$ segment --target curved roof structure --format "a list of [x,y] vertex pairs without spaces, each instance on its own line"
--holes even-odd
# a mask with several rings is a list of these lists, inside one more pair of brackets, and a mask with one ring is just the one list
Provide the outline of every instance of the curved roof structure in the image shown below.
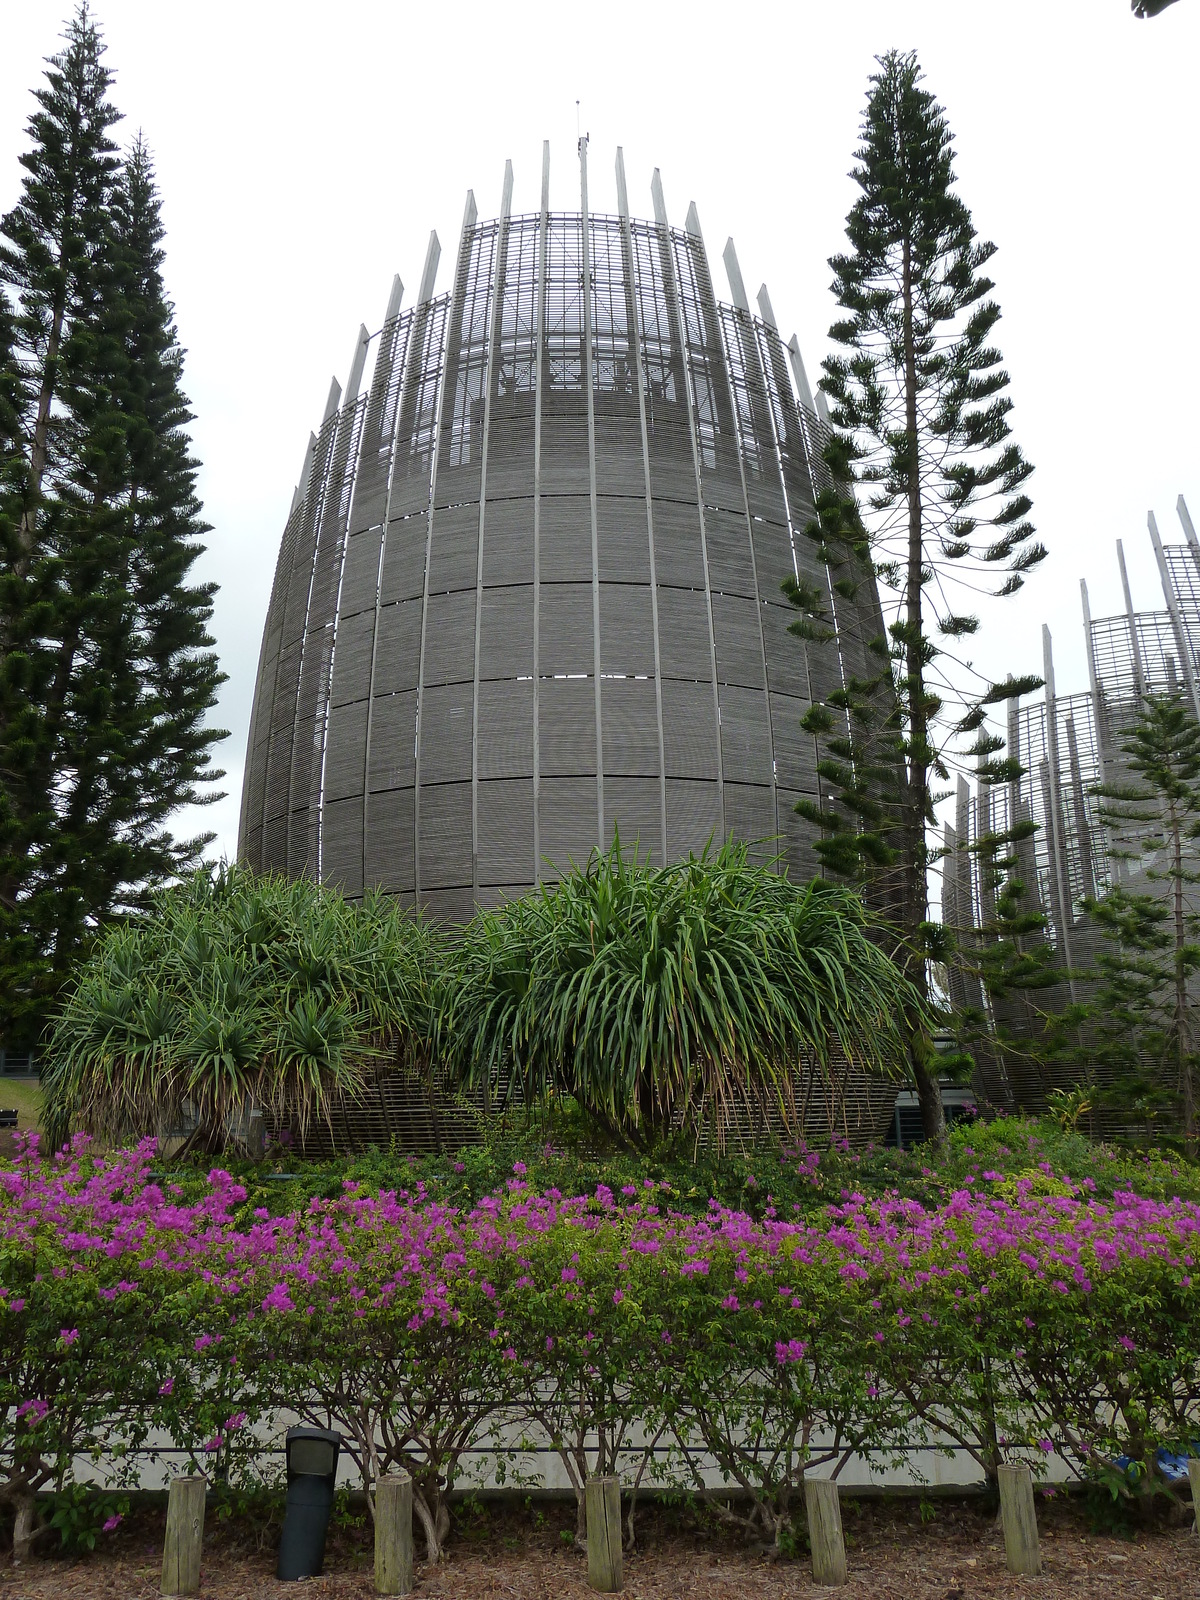
[[[499,217],[482,222],[469,195],[451,292],[435,295],[436,235],[414,306],[403,311],[398,279],[381,333],[362,332],[346,394],[333,390],[284,533],[262,646],[242,804],[240,854],[255,867],[314,873],[353,896],[376,884],[453,921],[524,889],[620,836],[656,860],[678,858],[728,834],[776,842],[796,878],[815,871],[809,827],[792,810],[798,796],[818,794],[814,744],[799,723],[810,703],[865,667],[863,641],[883,628],[872,583],[850,600],[832,592],[807,529],[824,475],[824,436],[795,342],[783,344],[764,287],[751,309],[731,242],[724,253],[733,303],[718,302],[694,205],[683,228],[669,226],[656,172],[653,221],[630,216],[619,151],[616,216],[589,210],[586,141],[582,141],[580,210],[550,212],[546,156],[540,212],[512,216],[510,167]],[[828,642],[797,639],[780,584],[798,575],[830,596]]]

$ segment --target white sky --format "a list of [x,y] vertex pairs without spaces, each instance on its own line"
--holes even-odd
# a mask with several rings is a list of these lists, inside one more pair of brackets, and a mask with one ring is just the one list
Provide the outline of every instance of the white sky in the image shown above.
[[[250,700],[277,547],[309,431],[318,423],[331,373],[344,382],[359,321],[378,329],[396,270],[414,297],[431,227],[444,244],[438,289],[449,285],[467,188],[485,217],[497,212],[505,157],[515,164],[514,210],[537,209],[542,138],[552,140],[551,207],[577,206],[576,98],[591,139],[589,177],[593,209],[615,211],[614,149],[623,143],[633,212],[651,216],[649,177],[658,164],[673,222],[696,200],[719,293],[726,294],[720,251],[732,233],[750,294],[766,280],[785,338],[795,329],[815,379],[834,312],[827,258],[843,246],[851,161],[873,55],[914,46],[957,138],[959,186],[981,234],[1000,246],[991,269],[1003,315],[997,337],[1013,380],[1014,432],[1035,470],[1034,519],[1051,555],[1015,600],[987,604],[974,660],[990,673],[1041,671],[1040,624],[1053,628],[1059,693],[1087,687],[1077,580],[1086,575],[1095,617],[1122,608],[1113,540],[1124,537],[1136,604],[1163,605],[1144,521],[1152,506],[1168,542],[1180,537],[1173,505],[1181,491],[1200,522],[1200,309],[1197,293],[1200,0],[1182,0],[1153,22],[1133,19],[1127,0],[853,0],[793,0],[738,9],[673,3],[388,5],[365,0],[318,6],[269,0],[97,0],[126,139],[140,125],[156,157],[167,235],[167,284],[177,307],[209,535],[200,573],[220,584],[214,628],[227,682],[217,719],[233,731],[220,752],[229,796],[199,819],[233,855]],[[0,211],[17,200],[30,98],[73,0],[0,0]]]

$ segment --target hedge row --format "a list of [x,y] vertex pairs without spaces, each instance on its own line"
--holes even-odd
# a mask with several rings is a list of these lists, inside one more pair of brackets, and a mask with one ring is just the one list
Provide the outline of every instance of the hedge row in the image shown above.
[[423,1191],[373,1192],[355,1185],[285,1216],[247,1205],[245,1188],[218,1169],[198,1197],[151,1179],[152,1144],[100,1160],[83,1143],[43,1161],[32,1139],[21,1159],[0,1173],[0,1394],[5,1494],[28,1524],[35,1492],[68,1485],[78,1457],[93,1456],[112,1483],[133,1478],[135,1453],[162,1429],[206,1471],[241,1479],[259,1470],[262,1432],[279,1407],[341,1430],[367,1489],[393,1465],[414,1473],[416,1513],[435,1557],[449,1529],[446,1492],[463,1481],[471,1448],[536,1430],[549,1438],[579,1491],[588,1471],[617,1469],[630,1485],[664,1480],[704,1494],[704,1463],[715,1462],[727,1494],[713,1502],[778,1542],[786,1533],[806,1469],[838,1469],[857,1451],[964,1449],[989,1476],[1006,1456],[1045,1462],[1054,1451],[1079,1475],[1131,1482],[1118,1457],[1142,1463],[1151,1482],[1157,1449],[1185,1450],[1200,1432],[1200,1295],[1194,1278],[1200,1205],[1118,1192],[1109,1202],[1042,1173],[1016,1180],[988,1172],[940,1205],[850,1193],[818,1215],[749,1215],[713,1203],[705,1216],[678,1213],[653,1179],[583,1195],[531,1191],[519,1162],[505,1187],[466,1210]]

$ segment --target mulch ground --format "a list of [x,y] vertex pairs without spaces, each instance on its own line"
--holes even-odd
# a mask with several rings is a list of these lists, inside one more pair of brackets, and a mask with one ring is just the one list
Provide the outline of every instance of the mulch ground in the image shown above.
[[[1006,1572],[1002,1541],[993,1516],[980,1502],[936,1501],[922,1508],[913,1502],[847,1502],[844,1509],[850,1569],[846,1600],[1033,1600],[1196,1600],[1200,1595],[1200,1542],[1186,1523],[1135,1526],[1121,1531],[1098,1531],[1081,1504],[1059,1500],[1039,1506],[1043,1567],[1040,1578],[1015,1578]],[[461,1600],[579,1600],[589,1597],[584,1559],[571,1546],[573,1506],[532,1502],[519,1509],[459,1508],[446,1558],[437,1568],[417,1563],[416,1595]],[[744,1547],[730,1533],[687,1511],[649,1507],[639,1514],[639,1550],[625,1559],[625,1594],[639,1600],[777,1600],[831,1594],[812,1585],[807,1557],[774,1562]],[[201,1589],[206,1600],[275,1600],[298,1595],[344,1600],[374,1595],[369,1531],[362,1525],[331,1531],[324,1576],[297,1585],[276,1582],[273,1569],[279,1528],[239,1522],[221,1524],[207,1531]],[[162,1512],[141,1508],[89,1556],[70,1560],[48,1553],[19,1568],[0,1563],[0,1596],[36,1600],[148,1600],[160,1592]]]

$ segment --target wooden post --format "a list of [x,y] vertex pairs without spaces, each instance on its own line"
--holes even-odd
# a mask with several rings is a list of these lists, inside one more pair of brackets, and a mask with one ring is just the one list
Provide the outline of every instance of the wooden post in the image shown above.
[[246,1143],[248,1156],[255,1161],[262,1161],[265,1151],[265,1125],[262,1110],[255,1108],[250,1111],[247,1121]]
[[401,1471],[386,1474],[377,1481],[375,1497],[375,1589],[379,1595],[410,1595],[413,1591],[412,1479],[409,1473]]
[[840,1506],[839,1488],[835,1480],[806,1477],[804,1481],[806,1508],[814,1585],[839,1588],[847,1583],[848,1575]]
[[1041,1571],[1039,1540],[1031,1475],[1028,1466],[1023,1464],[1004,1464],[998,1468],[1001,1514],[1008,1569],[1011,1574],[1039,1575]]
[[161,1593],[168,1596],[194,1595],[199,1591],[206,1488],[204,1476],[181,1476],[173,1479],[170,1485],[162,1570]]
[[588,1581],[591,1589],[604,1593],[620,1593],[623,1588],[623,1558],[620,1483],[616,1476],[588,1478],[585,1487],[588,1565]]
[[1200,1533],[1200,1459],[1191,1456],[1188,1461],[1188,1472],[1192,1495],[1193,1513],[1193,1531]]

